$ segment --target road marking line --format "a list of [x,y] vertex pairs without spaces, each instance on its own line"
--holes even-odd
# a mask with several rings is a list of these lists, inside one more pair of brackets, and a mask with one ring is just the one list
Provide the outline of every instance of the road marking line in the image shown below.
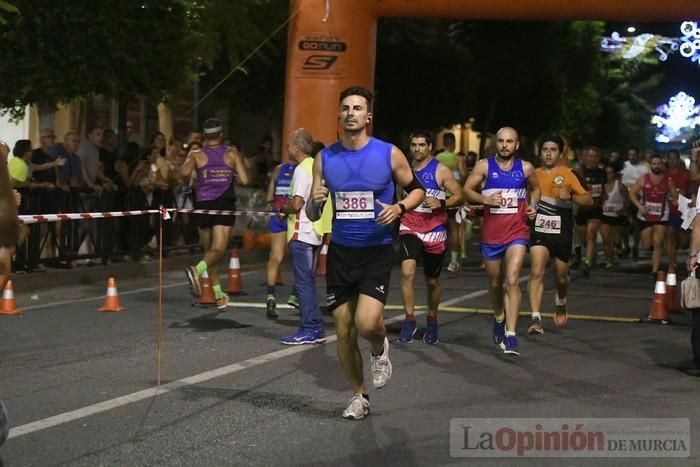
[[[93,301],[104,299],[105,295],[104,295],[79,299],[64,300],[60,301],[28,306],[21,306],[20,311],[34,310],[69,304]],[[149,287],[123,291],[119,291],[119,296],[130,295],[152,291],[157,291],[159,287]],[[190,284],[186,281],[165,285],[164,284],[163,289],[178,287]],[[259,271],[257,270],[251,270],[241,273],[241,277]]]
[[[100,296],[77,299],[66,300],[42,304],[23,307],[25,306],[20,307],[22,311],[40,309],[69,304],[93,301],[104,299],[104,295],[100,295]],[[141,293],[151,291],[157,291],[158,287],[152,287],[148,288],[137,289],[119,292],[119,296]],[[187,282],[182,282],[163,286],[164,289],[168,288],[179,287],[188,284]]]
[[[640,318],[604,316],[572,314],[568,313],[568,319],[577,320],[600,321],[631,323],[638,323],[642,320]],[[439,307],[439,311],[442,311],[450,313],[462,313],[485,314],[493,314],[493,310],[478,308],[452,307]],[[532,313],[520,311],[519,316],[524,317],[530,317]],[[541,316],[551,318],[554,314],[552,313],[541,313]]]
[[[91,405],[82,408],[22,425],[10,430],[9,439],[15,438],[97,414],[119,407],[151,398],[158,395],[162,395],[184,387],[204,382],[216,378],[227,375],[307,350],[314,348],[316,346],[297,346],[283,349],[209,371],[186,378],[162,385],[159,389],[154,387]],[[337,340],[336,336],[331,336],[325,341],[330,342]]]
[[[155,387],[150,388],[67,412],[11,428],[8,439],[15,438],[40,431],[104,412],[133,403],[138,402],[185,387],[190,386],[228,375],[263,364],[278,360],[285,357],[317,348],[318,346],[300,345],[279,350],[198,374],[162,385],[159,389]],[[448,306],[470,298],[474,298],[488,293],[487,288],[460,296],[443,302],[438,306]],[[403,314],[383,320],[386,324],[404,320]],[[333,334],[326,338],[326,344],[337,342],[337,335]],[[130,292],[135,293],[150,289],[138,289]],[[415,315],[421,315],[427,312],[418,310]],[[179,284],[172,284],[168,287],[176,286]],[[81,299],[85,301],[89,299]]]
[[[227,306],[234,308],[252,308],[256,309],[258,308],[262,309],[267,307],[266,303],[262,302],[236,302],[230,301]],[[276,304],[276,309],[298,309],[288,304]]]

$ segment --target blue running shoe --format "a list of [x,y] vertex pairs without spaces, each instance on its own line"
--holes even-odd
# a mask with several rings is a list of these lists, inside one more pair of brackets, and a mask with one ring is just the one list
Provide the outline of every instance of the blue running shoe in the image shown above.
[[434,321],[428,321],[426,327],[426,331],[423,337],[423,343],[431,345],[435,345],[439,342],[438,331],[438,324],[436,320]]
[[512,335],[510,336],[506,336],[504,342],[505,346],[504,349],[504,354],[519,355],[518,342],[516,336]]
[[325,334],[323,330],[299,330],[296,334],[280,338],[280,343],[287,345],[297,345],[312,344],[321,343],[325,342]]
[[416,332],[416,320],[404,320],[401,331],[399,337],[399,342],[404,343],[411,343]]
[[325,343],[325,332],[323,328],[321,328],[314,331],[314,332],[316,339],[316,343]]
[[505,319],[500,323],[497,322],[494,317],[493,334],[493,339],[494,343],[502,347],[503,347],[503,342],[505,338]]

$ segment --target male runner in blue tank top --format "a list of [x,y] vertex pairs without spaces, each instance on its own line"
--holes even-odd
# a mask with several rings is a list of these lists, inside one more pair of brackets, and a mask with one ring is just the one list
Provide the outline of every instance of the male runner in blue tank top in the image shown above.
[[[205,142],[203,148],[191,151],[181,169],[181,176],[187,180],[195,169],[197,174],[195,209],[220,210],[235,210],[236,197],[234,187],[235,179],[244,186],[250,182],[241,153],[236,149],[223,144],[223,126],[220,120],[211,118],[205,121],[203,130]],[[217,266],[226,253],[231,230],[236,220],[234,216],[200,214],[194,217],[199,228],[200,240],[205,250],[205,256],[197,265],[188,267],[185,271],[195,297],[199,297],[200,291],[199,277],[207,270],[215,295],[217,309],[224,310],[228,303],[228,295],[221,290]]]
[[[372,92],[364,88],[352,87],[341,92],[338,120],[343,131],[342,139],[323,151],[315,158],[313,169],[312,202],[307,204],[307,215],[312,220],[319,220],[322,207],[329,196],[333,206],[332,237],[327,257],[327,304],[333,313],[338,341],[338,356],[344,371],[352,386],[354,395],[343,414],[343,418],[362,419],[369,413],[369,400],[363,377],[362,360],[357,341],[358,334],[366,338],[371,344],[370,364],[374,387],[381,388],[388,382],[392,372],[383,314],[389,286],[392,263],[392,225],[405,211],[416,208],[425,198],[425,190],[414,174],[404,154],[392,144],[370,137],[367,133],[367,126],[371,119]],[[408,194],[400,203],[395,204],[395,183],[403,187]]]
[[[416,175],[426,190],[426,200],[416,209],[402,216],[399,229],[400,244],[399,248],[402,273],[401,291],[406,315],[399,338],[400,343],[411,343],[416,332],[414,283],[417,261],[421,258],[426,281],[427,291],[428,312],[423,342],[434,346],[439,342],[438,331],[438,309],[441,293],[440,276],[448,242],[448,209],[463,205],[463,197],[461,187],[450,168],[432,156],[432,136],[428,131],[416,130],[410,136],[410,150],[412,157],[412,166]],[[451,197],[446,196],[449,191]]]
[[[481,249],[489,279],[489,294],[494,312],[493,340],[508,355],[519,355],[516,331],[521,299],[520,274],[530,237],[529,220],[535,219],[540,193],[533,165],[515,157],[519,147],[518,131],[510,127],[503,127],[496,134],[496,155],[479,161],[465,183],[463,189],[467,201],[484,205],[483,224],[481,234]],[[483,189],[479,192],[483,182]]]

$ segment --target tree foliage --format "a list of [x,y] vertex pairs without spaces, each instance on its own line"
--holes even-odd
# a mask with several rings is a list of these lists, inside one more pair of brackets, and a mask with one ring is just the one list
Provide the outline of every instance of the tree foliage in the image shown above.
[[5,16],[9,14],[18,14],[19,10],[15,6],[4,0],[0,0],[0,24],[5,24],[6,20],[5,21]]
[[[195,52],[201,64],[207,68],[212,68],[223,58],[230,64],[238,64],[259,44],[263,42],[280,20],[285,18],[290,3],[286,0],[185,0],[188,12],[190,34],[195,46]],[[258,57],[264,60],[271,59],[276,49],[274,46],[261,48],[257,53]]]
[[471,66],[473,60],[469,50],[456,45],[450,41],[449,21],[440,20],[401,20],[382,20],[379,26],[376,67],[376,80],[375,127],[381,136],[396,141],[403,134],[417,128],[436,128],[464,121],[473,115],[474,91],[468,83],[474,81],[475,71]]
[[650,117],[653,113],[653,106],[649,103],[651,98],[663,82],[663,74],[658,70],[657,61],[648,56],[633,62],[628,61],[618,57],[612,56],[606,58],[606,65],[603,71],[600,102],[601,114],[596,127],[596,134],[602,146],[613,148],[620,148],[633,143],[649,142],[653,141],[654,131],[650,124]]
[[627,138],[639,137],[645,130],[649,107],[645,100],[649,91],[659,79],[649,61],[633,64],[601,54],[600,44],[605,24],[600,22],[424,21],[392,21],[384,21],[380,26],[377,70],[377,127],[383,132],[394,137],[417,126],[437,128],[474,118],[477,131],[494,132],[503,125],[513,126],[532,141],[548,132],[560,132],[578,147],[585,144],[612,146]]
[[289,0],[251,0],[239,2],[231,2],[227,0],[207,0],[197,8],[201,27],[195,27],[199,54],[202,58],[199,69],[200,93],[206,93],[220,85],[203,106],[211,111],[218,103],[225,102],[231,109],[253,111],[265,113],[281,113],[283,104],[286,43],[286,28],[277,29],[287,20]]
[[[21,116],[25,105],[40,102],[50,106],[95,94],[122,98],[145,96],[156,102],[163,100],[185,83],[194,81],[214,69],[223,71],[215,79],[219,79],[234,67],[268,35],[276,18],[285,17],[287,6],[282,0],[167,0],[94,0],[90,2],[75,0],[16,0],[17,14],[4,14],[7,24],[0,31],[0,39],[5,45],[3,59],[0,63],[0,73],[3,77],[0,89],[0,107],[17,117]],[[279,58],[280,52],[274,45],[259,49],[255,57],[258,63]]]
[[26,105],[41,102],[52,105],[94,94],[101,94],[112,97],[123,96],[146,96],[160,100],[187,78],[190,68],[190,58],[186,44],[186,7],[180,0],[123,0],[116,2],[106,0],[54,2],[50,0],[18,0],[16,5],[20,13],[8,17],[8,23],[0,32],[0,39],[5,45],[3,59],[0,63],[0,74],[3,78],[0,88],[0,106],[20,115]]
[[[600,54],[599,45],[605,24],[598,22],[540,22],[417,20],[381,20],[378,36],[375,127],[380,135],[396,140],[402,134],[416,127],[439,128],[474,118],[477,130],[492,132],[502,125],[513,125],[533,140],[545,132],[558,131],[576,144],[615,145],[643,134],[649,109],[646,98],[660,80],[649,62],[632,63]],[[85,1],[19,0],[0,0],[0,19],[7,21],[0,33],[5,52],[1,64],[0,108],[19,116],[26,105],[40,102],[50,106],[95,94],[121,98],[145,96],[160,102],[185,83],[199,80],[200,96],[215,90],[203,105],[208,113],[218,106],[280,115],[283,103],[286,30],[273,32],[288,19],[288,0],[101,0]]]

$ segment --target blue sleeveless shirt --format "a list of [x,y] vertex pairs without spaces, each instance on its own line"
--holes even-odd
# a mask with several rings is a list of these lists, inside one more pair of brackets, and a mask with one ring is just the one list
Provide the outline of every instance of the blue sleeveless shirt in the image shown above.
[[528,191],[523,162],[519,159],[514,159],[512,168],[507,171],[500,168],[495,157],[488,157],[488,171],[482,195],[488,196],[496,192],[501,192],[501,207],[484,206],[483,221],[481,235],[481,244],[505,246],[515,240],[528,240],[530,229],[526,212]]
[[[432,209],[426,206],[424,202],[413,210],[407,212],[402,215],[400,221],[400,232],[406,230],[422,234],[433,232],[445,232],[448,219],[447,211],[443,208]],[[446,200],[446,192],[441,187],[437,181],[437,170],[440,163],[437,159],[433,158],[426,166],[419,170],[414,170],[415,175],[419,179],[426,191],[426,198],[430,197],[442,200]]]
[[332,242],[348,247],[365,247],[391,244],[393,237],[393,225],[381,225],[375,220],[382,209],[377,200],[389,205],[395,202],[395,190],[391,162],[392,144],[370,137],[368,143],[358,150],[351,150],[344,147],[340,141],[321,151],[323,174],[323,178],[330,192],[334,210],[332,226]]
[[275,187],[273,207],[278,210],[288,202],[291,182],[296,166],[297,165],[287,162],[282,164],[280,168],[279,174],[275,181]]

